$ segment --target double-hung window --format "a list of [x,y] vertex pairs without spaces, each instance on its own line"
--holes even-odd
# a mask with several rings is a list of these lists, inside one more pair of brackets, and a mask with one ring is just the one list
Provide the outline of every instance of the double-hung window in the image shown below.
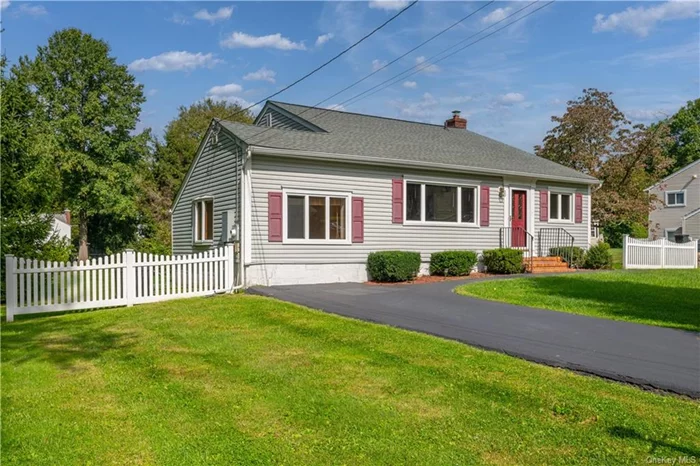
[[685,191],[666,191],[666,206],[671,207],[678,207],[685,206]]
[[194,241],[200,243],[213,241],[213,198],[195,200],[194,205]]
[[549,197],[549,220],[569,222],[573,219],[572,213],[573,209],[573,195],[568,193],[562,193],[550,192]]
[[289,242],[313,242],[346,243],[350,242],[350,234],[349,230],[350,222],[349,214],[350,204],[350,194],[344,193],[303,193],[291,192],[285,192],[284,205],[284,241]]
[[477,186],[465,186],[411,182],[406,182],[405,218],[407,223],[415,222],[430,223],[476,225],[477,205]]

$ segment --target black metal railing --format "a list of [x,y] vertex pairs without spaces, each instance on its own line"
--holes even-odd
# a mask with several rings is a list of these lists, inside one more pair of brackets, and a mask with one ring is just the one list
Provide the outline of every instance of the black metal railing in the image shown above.
[[532,271],[532,264],[534,253],[534,236],[521,227],[501,227],[500,232],[499,247],[504,248],[521,249],[523,252],[524,264],[529,265],[525,268],[529,271]]
[[563,228],[541,228],[538,233],[538,256],[545,257],[557,256],[562,258],[570,267],[574,267],[578,266],[577,261],[579,258],[574,248],[574,237],[567,231]]

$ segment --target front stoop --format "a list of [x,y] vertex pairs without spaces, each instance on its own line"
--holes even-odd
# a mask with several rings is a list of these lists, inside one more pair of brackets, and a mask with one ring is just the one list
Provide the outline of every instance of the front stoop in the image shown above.
[[534,257],[531,262],[530,259],[525,259],[524,264],[527,272],[535,274],[540,273],[548,273],[571,272],[575,271],[575,269],[569,267],[567,263],[559,256],[552,257]]

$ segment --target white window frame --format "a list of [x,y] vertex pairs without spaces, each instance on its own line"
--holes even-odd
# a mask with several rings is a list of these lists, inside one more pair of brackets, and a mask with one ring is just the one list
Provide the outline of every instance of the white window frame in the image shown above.
[[[447,226],[467,228],[480,228],[480,186],[476,184],[448,182],[428,180],[409,179],[405,179],[403,186],[403,225],[424,225]],[[425,189],[426,185],[457,187],[457,222],[430,221],[426,220]],[[410,184],[419,184],[421,187],[421,220],[407,220],[407,185]],[[473,188],[475,191],[475,209],[474,222],[462,222],[462,200],[461,193],[462,188]]]
[[[686,190],[675,190],[673,191],[666,191],[665,194],[665,206],[673,208],[674,207],[685,207],[686,205],[686,199],[687,197]],[[669,194],[683,194],[683,198],[684,200],[682,204],[677,203],[671,204],[670,205],[668,201],[669,199]]]
[[[283,189],[283,244],[317,244],[346,245],[351,244],[351,225],[352,193],[344,192],[319,191],[309,190]],[[326,210],[325,214],[326,224],[326,239],[309,239],[309,229],[308,225],[309,219],[309,197],[326,197]],[[288,196],[302,196],[305,198],[304,205],[305,209],[304,216],[304,238],[288,238]],[[330,197],[337,198],[344,198],[346,203],[345,216],[345,222],[346,230],[345,239],[330,239]]]
[[[207,196],[203,197],[199,197],[193,200],[193,228],[192,233],[193,243],[196,245],[209,245],[214,243],[214,231],[215,227],[214,220],[214,210],[215,208],[213,196]],[[202,216],[206,210],[204,206],[208,201],[212,203],[212,239],[198,239],[198,231],[202,221]],[[198,216],[197,207],[201,205],[201,210]],[[204,233],[203,229],[202,233]]]
[[[558,223],[569,224],[574,223],[575,213],[575,191],[564,190],[559,188],[551,189],[550,187],[548,194],[548,202],[547,207],[548,223]],[[561,219],[562,204],[561,199],[562,195],[569,195],[570,213],[570,219]],[[555,219],[551,217],[551,196],[554,195],[559,196],[557,218]]]
[[670,232],[674,232],[674,234],[681,228],[679,227],[675,227],[677,228],[665,228],[664,231],[664,239],[668,240],[669,241],[675,242],[675,235],[674,235],[674,239],[669,239],[668,234]]

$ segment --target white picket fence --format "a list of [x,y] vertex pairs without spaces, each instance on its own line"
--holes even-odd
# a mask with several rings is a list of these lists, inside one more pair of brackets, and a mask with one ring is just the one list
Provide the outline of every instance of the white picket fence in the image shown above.
[[233,243],[217,249],[190,255],[166,256],[140,253],[129,250],[122,253],[81,262],[48,262],[18,258],[11,255],[6,255],[6,291],[7,321],[12,322],[15,315],[122,306],[180,298],[211,295],[233,290],[235,281],[235,253]]
[[683,243],[677,243],[669,241],[665,238],[653,240],[629,238],[626,234],[623,240],[623,268],[628,269],[697,268],[698,264],[698,240]]

